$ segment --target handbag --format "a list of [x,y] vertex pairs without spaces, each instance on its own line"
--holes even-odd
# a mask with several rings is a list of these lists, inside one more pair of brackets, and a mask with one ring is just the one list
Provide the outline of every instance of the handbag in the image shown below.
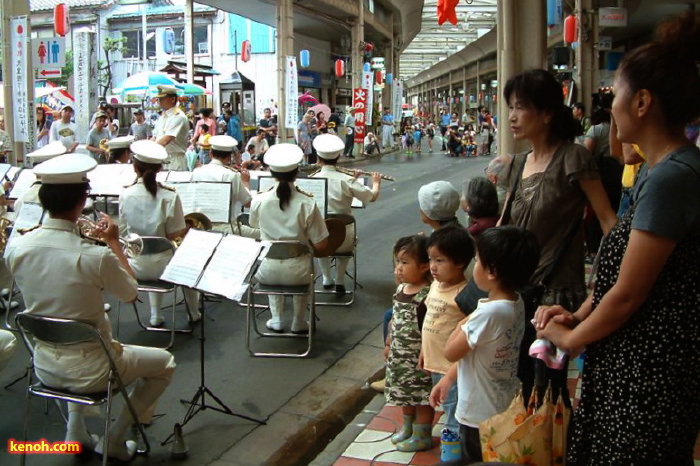
[[565,465],[566,435],[570,414],[560,397],[555,404],[551,401],[551,386],[545,393],[542,405],[537,407],[537,393],[534,389],[526,409],[524,406],[522,392],[518,392],[506,410],[480,423],[479,429],[483,460],[489,462],[500,462],[541,466]]

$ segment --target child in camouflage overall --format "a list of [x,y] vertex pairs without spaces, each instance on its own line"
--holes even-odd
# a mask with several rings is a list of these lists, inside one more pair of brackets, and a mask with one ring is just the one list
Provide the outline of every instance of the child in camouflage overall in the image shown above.
[[387,403],[402,407],[403,417],[403,424],[400,430],[390,438],[399,451],[410,452],[432,449],[432,423],[435,411],[429,405],[429,396],[432,384],[430,375],[418,368],[418,364],[421,346],[421,326],[426,311],[424,300],[429,290],[431,281],[427,251],[427,239],[422,236],[400,238],[394,247],[395,275],[399,284],[393,299],[393,315],[390,326],[390,333],[387,339],[388,354],[385,393]]

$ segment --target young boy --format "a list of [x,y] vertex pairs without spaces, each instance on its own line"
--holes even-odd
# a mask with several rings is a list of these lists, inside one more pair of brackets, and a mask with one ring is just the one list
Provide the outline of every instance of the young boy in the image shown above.
[[534,271],[539,260],[539,248],[535,235],[514,225],[484,230],[475,241],[477,252],[474,279],[478,287],[488,293],[488,298],[482,299],[472,314],[463,320],[451,334],[444,349],[444,358],[455,363],[431,392],[430,401],[433,406],[446,403],[456,380],[458,391],[456,418],[459,423],[463,464],[481,461],[482,457],[479,435],[479,423],[505,410],[512,400],[519,386],[517,371],[520,346],[524,331],[524,304],[516,290],[525,285]]
[[[422,351],[421,355],[422,367],[431,373],[433,386],[438,385],[443,376],[450,370],[451,362],[445,358],[444,351],[449,337],[464,316],[455,302],[455,297],[468,284],[463,273],[474,255],[474,247],[470,236],[462,227],[446,226],[434,232],[428,240],[428,252],[431,274],[434,279],[425,301],[427,310],[422,329]],[[455,412],[457,401],[457,389],[456,387],[445,392],[446,396],[442,404],[446,417],[442,438],[458,437],[459,425],[455,417]],[[445,461],[453,458],[445,453],[441,459]]]

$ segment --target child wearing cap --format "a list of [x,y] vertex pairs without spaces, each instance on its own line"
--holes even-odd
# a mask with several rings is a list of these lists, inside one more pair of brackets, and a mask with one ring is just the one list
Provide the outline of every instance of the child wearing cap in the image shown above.
[[420,210],[421,221],[430,226],[434,231],[449,225],[461,226],[456,216],[456,213],[460,206],[460,196],[457,190],[448,181],[436,181],[422,186],[419,190],[418,195]]
[[134,141],[142,140],[147,139],[151,139],[152,135],[152,129],[150,125],[145,121],[144,113],[142,109],[136,109],[134,112],[134,116],[135,122],[131,124],[130,129],[129,127],[128,135],[134,136]]
[[78,145],[78,142],[76,136],[77,129],[76,124],[71,121],[73,114],[73,108],[67,105],[61,110],[60,119],[52,124],[49,133],[49,142],[60,141],[66,148],[66,153],[72,153]]

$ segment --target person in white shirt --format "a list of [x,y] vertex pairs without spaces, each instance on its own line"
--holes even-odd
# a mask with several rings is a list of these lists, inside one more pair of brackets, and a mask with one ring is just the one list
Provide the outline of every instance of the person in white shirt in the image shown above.
[[157,99],[162,110],[162,114],[156,122],[153,132],[153,136],[157,143],[165,147],[169,160],[169,165],[168,169],[172,171],[188,171],[189,168],[185,154],[188,146],[188,141],[189,123],[186,115],[178,106],[177,88],[170,86],[157,86],[158,90]]
[[255,146],[255,155],[261,158],[270,147],[268,142],[266,138],[266,133],[264,129],[260,128],[256,131],[256,135],[250,138],[245,146],[246,148],[251,145]]
[[368,132],[364,139],[364,153],[367,155],[372,155],[376,150],[378,154],[381,154],[381,151],[379,147],[379,143],[376,137],[373,132]]
[[[303,158],[303,152],[296,144],[282,143],[271,147],[266,154],[265,161],[277,183],[273,188],[257,196],[252,202],[249,221],[251,227],[260,229],[261,240],[272,241],[280,240],[310,242],[314,249],[324,249],[328,241],[328,231],[316,203],[310,196],[302,192],[294,185],[299,165]],[[256,280],[263,284],[276,285],[303,285],[309,283],[312,270],[308,258],[302,257],[283,260],[265,258],[256,275]],[[309,326],[306,317],[308,295],[295,295],[293,299],[294,316],[290,332],[299,334],[308,333]],[[266,322],[267,328],[274,332],[282,332],[284,327],[282,316],[284,308],[284,296],[270,294],[269,301],[272,318]]]
[[129,129],[128,134],[134,136],[134,140],[136,141],[144,139],[151,139],[153,134],[150,124],[145,121],[144,113],[142,109],[136,109],[134,112],[134,116],[135,122],[131,125]]
[[482,453],[479,432],[479,423],[504,411],[510,404],[520,385],[517,375],[520,347],[525,327],[525,310],[523,301],[516,290],[527,284],[539,261],[539,248],[537,240],[533,233],[515,226],[504,226],[485,230],[476,238],[476,261],[473,274],[476,285],[482,290],[488,292],[488,298],[481,299],[475,310],[458,324],[447,340],[444,351],[445,358],[452,363],[448,372],[434,387],[430,396],[430,402],[433,407],[443,404],[455,380],[458,388],[457,407],[455,416],[460,425],[460,439],[462,450],[462,465],[482,460]]
[[60,141],[66,148],[66,153],[73,153],[79,144],[76,138],[77,127],[76,124],[71,121],[74,111],[72,107],[66,104],[61,111],[60,116],[61,116],[60,120],[53,123],[50,129],[49,142]]
[[[344,146],[343,141],[337,136],[330,134],[324,134],[316,137],[313,143],[318,155],[318,163],[322,169],[312,177],[328,179],[328,213],[352,215],[352,198],[357,198],[364,203],[374,202],[378,199],[381,182],[381,175],[376,172],[372,174],[372,188],[366,187],[356,179],[361,175],[357,171],[355,177],[336,171],[336,165]],[[330,290],[335,284],[335,292],[342,295],[346,292],[344,284],[345,273],[351,258],[336,258],[336,276],[334,280],[331,274],[331,258],[320,258],[319,263],[323,276],[323,287]],[[335,252],[349,252],[353,250],[355,234],[355,225],[353,223],[346,226],[345,242]]]

